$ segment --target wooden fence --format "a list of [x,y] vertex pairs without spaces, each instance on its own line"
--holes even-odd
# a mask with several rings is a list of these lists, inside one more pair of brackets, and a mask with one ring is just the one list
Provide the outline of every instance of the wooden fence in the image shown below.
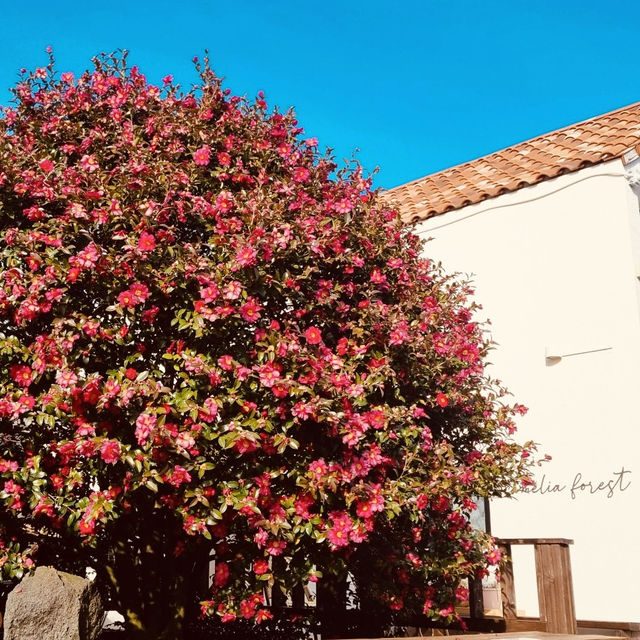
[[[461,612],[464,623],[468,631],[480,633],[539,631],[560,634],[573,634],[577,633],[569,548],[573,541],[557,538],[552,539],[534,538],[528,539],[496,539],[506,561],[501,574],[502,615],[485,615],[482,581],[471,580],[469,586],[470,594],[468,608]],[[318,581],[313,608],[323,638],[350,638],[381,637],[387,621],[381,607],[369,607],[361,603],[358,608],[349,608],[347,582],[328,584]],[[534,550],[537,583],[539,618],[523,617],[517,615],[515,588],[511,555],[512,547],[517,545],[532,545]],[[289,599],[279,591],[273,591],[270,604],[274,609],[285,610],[291,613],[308,613],[310,608],[304,587],[300,586],[291,593]],[[425,628],[444,628],[443,624],[436,623],[424,616],[413,616],[400,624]]]

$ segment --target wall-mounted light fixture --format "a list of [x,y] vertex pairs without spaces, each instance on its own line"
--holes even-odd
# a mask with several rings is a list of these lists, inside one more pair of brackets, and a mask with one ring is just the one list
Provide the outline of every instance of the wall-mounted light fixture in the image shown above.
[[604,351],[610,350],[614,347],[608,346],[582,345],[581,347],[565,345],[566,346],[550,344],[545,347],[545,362],[547,366],[552,366],[558,364],[564,358]]

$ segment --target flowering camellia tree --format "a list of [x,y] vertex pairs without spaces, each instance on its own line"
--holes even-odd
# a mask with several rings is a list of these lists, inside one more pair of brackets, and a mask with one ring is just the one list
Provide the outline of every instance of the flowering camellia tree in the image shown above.
[[358,165],[338,172],[330,156],[319,154],[315,138],[303,140],[293,115],[269,110],[261,93],[253,104],[229,95],[206,63],[200,67],[201,85],[183,95],[167,76],[162,87],[153,86],[121,56],[96,59],[93,73],[56,75],[53,65],[24,74],[0,120],[0,562],[4,576],[18,577],[38,563],[94,568],[137,638],[178,638],[194,575],[214,549],[216,562],[212,586],[201,608],[226,620],[271,617],[264,595],[332,575],[368,575],[360,596],[450,622],[465,595],[461,579],[480,575],[500,557],[490,538],[468,524],[477,497],[509,495],[527,480],[531,446],[513,442],[515,408],[502,403],[505,392],[483,372],[488,343],[473,317],[468,286],[421,256],[422,244],[376,196]]

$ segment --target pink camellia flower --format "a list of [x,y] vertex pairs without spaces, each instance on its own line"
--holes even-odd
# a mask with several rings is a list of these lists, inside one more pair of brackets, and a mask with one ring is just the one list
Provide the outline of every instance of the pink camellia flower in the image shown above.
[[24,490],[21,485],[17,484],[12,480],[7,480],[4,484],[4,491],[11,495],[18,495],[23,494]]
[[198,418],[206,423],[210,423],[215,420],[219,410],[217,403],[213,397],[209,397],[204,401],[203,406],[198,413]]
[[69,370],[58,370],[56,377],[56,381],[60,386],[65,387],[70,387],[74,385],[78,380],[77,375],[73,372]]
[[261,384],[266,387],[272,387],[280,377],[280,372],[278,367],[272,363],[269,362],[258,369]]
[[191,476],[185,468],[179,465],[175,465],[168,480],[169,483],[178,488],[180,485],[191,481]]
[[253,323],[257,321],[260,317],[261,307],[259,303],[253,298],[249,297],[246,303],[240,307],[240,313],[242,317],[245,321]]
[[288,544],[283,540],[273,540],[266,546],[266,550],[270,555],[275,556],[281,555],[285,550]]
[[301,183],[305,182],[310,178],[310,173],[308,169],[304,167],[299,167],[294,168],[293,177],[293,181]]
[[81,251],[75,256],[71,256],[69,260],[70,264],[81,269],[91,269],[96,265],[100,257],[96,246],[94,243],[90,243]]
[[177,447],[187,450],[193,449],[196,443],[192,435],[188,432],[181,432],[177,437],[175,441]]
[[119,459],[120,450],[120,446],[118,442],[114,440],[107,440],[101,445],[100,452],[101,458],[105,463],[110,464],[115,464]]
[[218,163],[222,166],[229,166],[231,163],[231,157],[229,153],[225,152],[219,152],[217,155]]
[[235,258],[235,262],[237,266],[241,268],[253,265],[255,263],[257,255],[255,250],[251,247],[247,246],[242,248],[237,251]]
[[343,198],[334,204],[334,210],[338,213],[344,214],[350,212],[353,208],[353,204],[348,198]]
[[200,291],[200,295],[202,300],[207,304],[212,302],[219,296],[219,292],[218,288],[215,284],[211,284],[202,288]]
[[313,413],[313,406],[307,403],[301,401],[297,403],[291,410],[293,416],[299,419],[304,420],[310,417]]
[[149,294],[148,288],[145,284],[137,282],[132,285],[129,290],[133,298],[133,302],[137,304],[143,302],[148,298]]
[[356,513],[359,517],[364,518],[371,517],[373,511],[370,502],[366,501],[364,502],[357,502],[356,507]]
[[105,383],[104,388],[104,392],[107,396],[111,397],[115,397],[119,393],[121,389],[121,385],[116,382],[116,381],[112,379],[108,379]]
[[240,606],[240,613],[244,619],[248,619],[253,617],[255,613],[258,604],[254,602],[253,599],[246,599],[241,601]]
[[209,145],[204,145],[193,153],[193,159],[196,165],[205,166],[209,164],[211,151]]
[[142,232],[139,237],[137,245],[137,249],[142,252],[148,252],[154,250],[156,246],[156,239],[153,233],[146,232]]
[[287,158],[291,155],[292,149],[291,145],[287,143],[283,142],[276,148],[277,153],[283,158]]
[[497,565],[500,561],[502,556],[500,550],[497,548],[495,548],[485,554],[485,557],[490,565]]
[[312,326],[307,328],[305,332],[305,337],[306,341],[310,344],[319,344],[322,340],[322,336],[321,331],[316,327]]
[[138,417],[136,421],[136,426],[135,435],[137,440],[140,445],[144,446],[147,442],[157,421],[156,416],[142,412]]
[[219,365],[223,370],[230,371],[233,369],[233,359],[231,355],[224,355],[219,357],[217,361]]
[[215,210],[221,213],[227,213],[233,208],[234,204],[233,198],[232,194],[227,191],[222,191],[216,199],[215,206]]
[[242,381],[246,380],[251,371],[249,368],[240,365],[236,367],[235,372],[235,376],[236,380],[241,381]]
[[240,282],[236,281],[231,281],[224,287],[223,292],[224,297],[228,300],[232,300],[237,299],[240,295],[242,291],[242,286]]
[[408,329],[406,322],[402,322],[392,330],[389,335],[389,345],[399,345],[410,340]]
[[125,290],[118,295],[118,300],[119,304],[123,307],[128,307],[130,308],[135,306],[136,302],[134,297],[130,290]]
[[332,547],[336,548],[346,546],[350,543],[349,535],[351,528],[351,523],[347,524],[343,522],[338,522],[332,527],[327,530],[327,537]]
[[96,172],[99,168],[99,165],[96,159],[93,155],[84,155],[80,161],[80,165],[82,169],[90,173]]
[[388,281],[386,277],[379,269],[375,268],[371,271],[370,277],[370,281],[375,284],[384,284]]

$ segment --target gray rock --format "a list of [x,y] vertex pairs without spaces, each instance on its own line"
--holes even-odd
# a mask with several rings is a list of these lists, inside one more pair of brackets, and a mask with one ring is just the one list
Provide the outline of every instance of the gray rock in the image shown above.
[[94,640],[99,636],[104,612],[98,591],[94,584],[88,580],[74,575],[57,571],[51,567],[38,567],[33,574],[25,577],[9,594],[6,604],[4,623],[4,640]]

